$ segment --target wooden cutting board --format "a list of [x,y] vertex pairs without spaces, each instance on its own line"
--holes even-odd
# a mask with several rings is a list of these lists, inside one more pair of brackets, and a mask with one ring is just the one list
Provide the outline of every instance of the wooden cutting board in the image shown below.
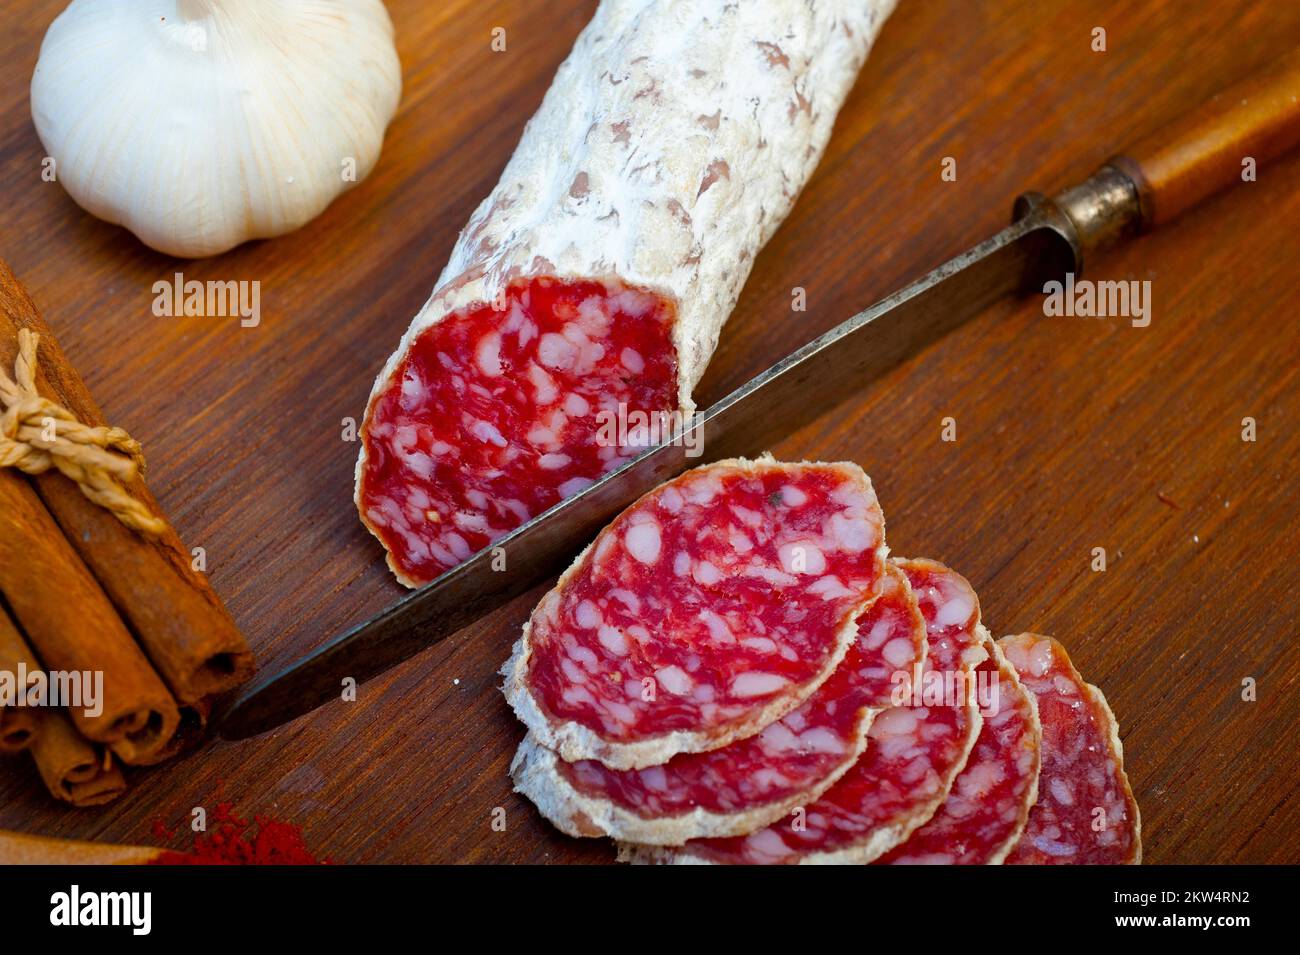
[[[995,633],[1033,629],[1057,635],[1118,713],[1150,862],[1300,862],[1297,774],[1300,481],[1300,324],[1294,317],[1294,282],[1300,271],[1300,156],[1270,169],[1172,227],[1091,263],[1091,277],[1152,281],[1153,321],[1144,329],[1116,319],[1045,318],[1037,300],[1001,304],[773,450],[779,457],[857,460],[872,474],[887,515],[893,552],[945,560],[972,580]],[[28,86],[43,33],[63,0],[10,0],[0,41],[0,253],[25,283],[111,418],[144,441],[154,487],[189,545],[205,547],[210,575],[269,672],[402,596],[350,502],[356,445],[342,439],[345,418],[360,418],[373,378],[426,296],[469,212],[490,189],[594,2],[389,2],[404,70],[403,99],[375,173],[300,232],[204,261],[177,263],[85,213],[40,174],[43,151],[29,119]],[[843,111],[825,159],[791,217],[759,259],[699,394],[703,406],[812,337],[1005,224],[1017,192],[1069,185],[1127,143],[1300,43],[1300,4],[1247,2],[902,0]],[[192,807],[229,799],[245,814],[266,812],[303,824],[312,847],[342,862],[610,862],[610,844],[559,837],[509,787],[506,767],[521,733],[497,690],[496,672],[540,591],[520,599],[362,689],[356,704],[337,703],[256,740],[215,744],[161,769],[133,774],[130,794],[104,810],[69,810],[50,801],[26,759],[0,765],[0,829],[149,843],[151,820],[185,823]],[[260,280],[263,321],[249,330],[233,319],[154,318],[151,285],[181,268],[187,279]],[[791,312],[792,288],[806,289],[808,311]],[[506,28],[507,52],[490,50],[493,27]],[[1106,548],[1108,569],[1092,571],[1093,547]],[[945,417],[956,419],[957,441],[940,440]],[[1257,421],[1258,440],[1242,441],[1244,417]],[[941,180],[943,158],[956,159],[957,180]],[[1107,51],[1092,50],[1094,27],[1106,29]],[[505,808],[505,831],[491,828],[494,808]],[[1255,680],[1257,701],[1242,701],[1245,679]]]

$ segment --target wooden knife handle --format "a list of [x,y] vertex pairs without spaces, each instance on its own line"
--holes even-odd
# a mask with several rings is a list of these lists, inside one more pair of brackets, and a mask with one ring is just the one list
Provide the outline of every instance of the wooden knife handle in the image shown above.
[[1108,164],[1125,174],[1137,188],[1140,211],[1140,226],[1143,230],[1164,224],[1209,197],[1243,181],[1246,159],[1253,159],[1257,168],[1300,145],[1300,51],[1296,51],[1222,92],[1165,128],[1160,129]]

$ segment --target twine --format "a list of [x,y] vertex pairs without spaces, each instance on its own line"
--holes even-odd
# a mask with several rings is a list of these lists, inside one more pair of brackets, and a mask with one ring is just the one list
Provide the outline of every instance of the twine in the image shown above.
[[35,384],[39,335],[25,327],[18,332],[18,351],[12,380],[0,368],[0,467],[12,467],[33,476],[54,468],[77,484],[88,499],[111,512],[126,526],[149,537],[164,534],[168,524],[131,495],[124,486],[145,472],[142,446],[119,427],[88,427],[62,406],[38,394]]

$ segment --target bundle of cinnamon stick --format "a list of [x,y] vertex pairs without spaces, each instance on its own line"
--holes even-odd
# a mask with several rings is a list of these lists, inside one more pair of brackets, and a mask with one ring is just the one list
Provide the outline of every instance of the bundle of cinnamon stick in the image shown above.
[[[13,466],[0,466],[0,753],[30,752],[51,795],[78,806],[103,804],[119,796],[127,787],[119,765],[148,766],[173,756],[202,735],[213,698],[245,681],[253,673],[253,657],[244,639],[146,487],[142,475],[127,467],[121,488],[106,489],[96,474],[82,474],[65,460],[32,476]],[[60,428],[106,428],[104,417],[13,273],[0,260],[0,369],[13,369],[21,361],[19,339],[24,328],[39,336],[34,390],[71,415],[40,418],[29,409],[25,418],[13,404],[0,420],[10,447],[48,447],[32,429],[58,432]],[[50,707],[52,673],[61,675],[61,690],[78,684],[93,706]],[[147,532],[130,526],[102,501],[124,490]],[[45,700],[32,699],[44,681]]]

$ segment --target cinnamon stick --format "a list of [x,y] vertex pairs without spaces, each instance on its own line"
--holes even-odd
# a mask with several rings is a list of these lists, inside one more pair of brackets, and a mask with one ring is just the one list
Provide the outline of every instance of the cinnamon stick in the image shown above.
[[140,846],[118,845],[59,839],[9,831],[0,830],[0,864],[13,865],[37,865],[41,864],[78,865],[145,864],[162,855],[165,850]]
[[[126,790],[126,783],[120,771],[103,751],[85,740],[61,711],[52,709],[6,707],[0,711],[0,741],[10,739],[15,724],[25,726],[28,731],[19,748],[29,748],[42,778],[52,795],[75,806],[101,805],[117,798]],[[0,605],[0,673],[11,672],[16,686],[20,671],[29,674],[40,671],[40,664],[4,607]],[[22,717],[22,724],[15,723],[14,717]]]
[[120,770],[113,761],[112,756],[83,738],[61,710],[46,709],[38,712],[39,727],[31,747],[31,753],[46,787],[54,797],[78,807],[98,806],[113,801],[126,791],[127,785]]
[[179,718],[175,702],[87,568],[72,548],[25,478],[9,469],[0,469],[0,592],[39,661],[51,670],[102,676],[102,705],[94,716],[80,705],[68,710],[79,731],[90,740],[110,745],[126,763],[144,758],[162,748],[172,736]]
[[154,754],[136,761],[134,765],[146,766],[155,765],[170,759],[198,746],[207,735],[208,724],[214,701],[214,697],[205,697],[193,703],[178,703],[179,719],[177,727],[170,740]]
[[[19,671],[31,672],[40,668],[39,664],[4,608],[0,605],[0,680],[5,680],[16,704],[19,692],[25,695],[26,687],[19,683]],[[18,705],[7,705],[4,698],[0,695],[0,753],[15,753],[29,747],[38,728],[37,715],[31,708]]]
[[[177,699],[190,704],[235,687],[251,676],[255,663],[246,642],[204,575],[193,570],[189,553],[170,524],[160,537],[146,537],[122,525],[113,515],[86,499],[78,487],[62,476],[49,471],[33,480],[41,499],[129,625]],[[37,390],[66,408],[87,426],[105,426],[106,420],[74,367],[69,363],[26,292],[4,262],[0,260],[0,367],[11,367],[17,351],[17,331],[28,327],[40,335],[40,355]],[[132,495],[157,516],[165,516],[141,478],[127,486]]]

